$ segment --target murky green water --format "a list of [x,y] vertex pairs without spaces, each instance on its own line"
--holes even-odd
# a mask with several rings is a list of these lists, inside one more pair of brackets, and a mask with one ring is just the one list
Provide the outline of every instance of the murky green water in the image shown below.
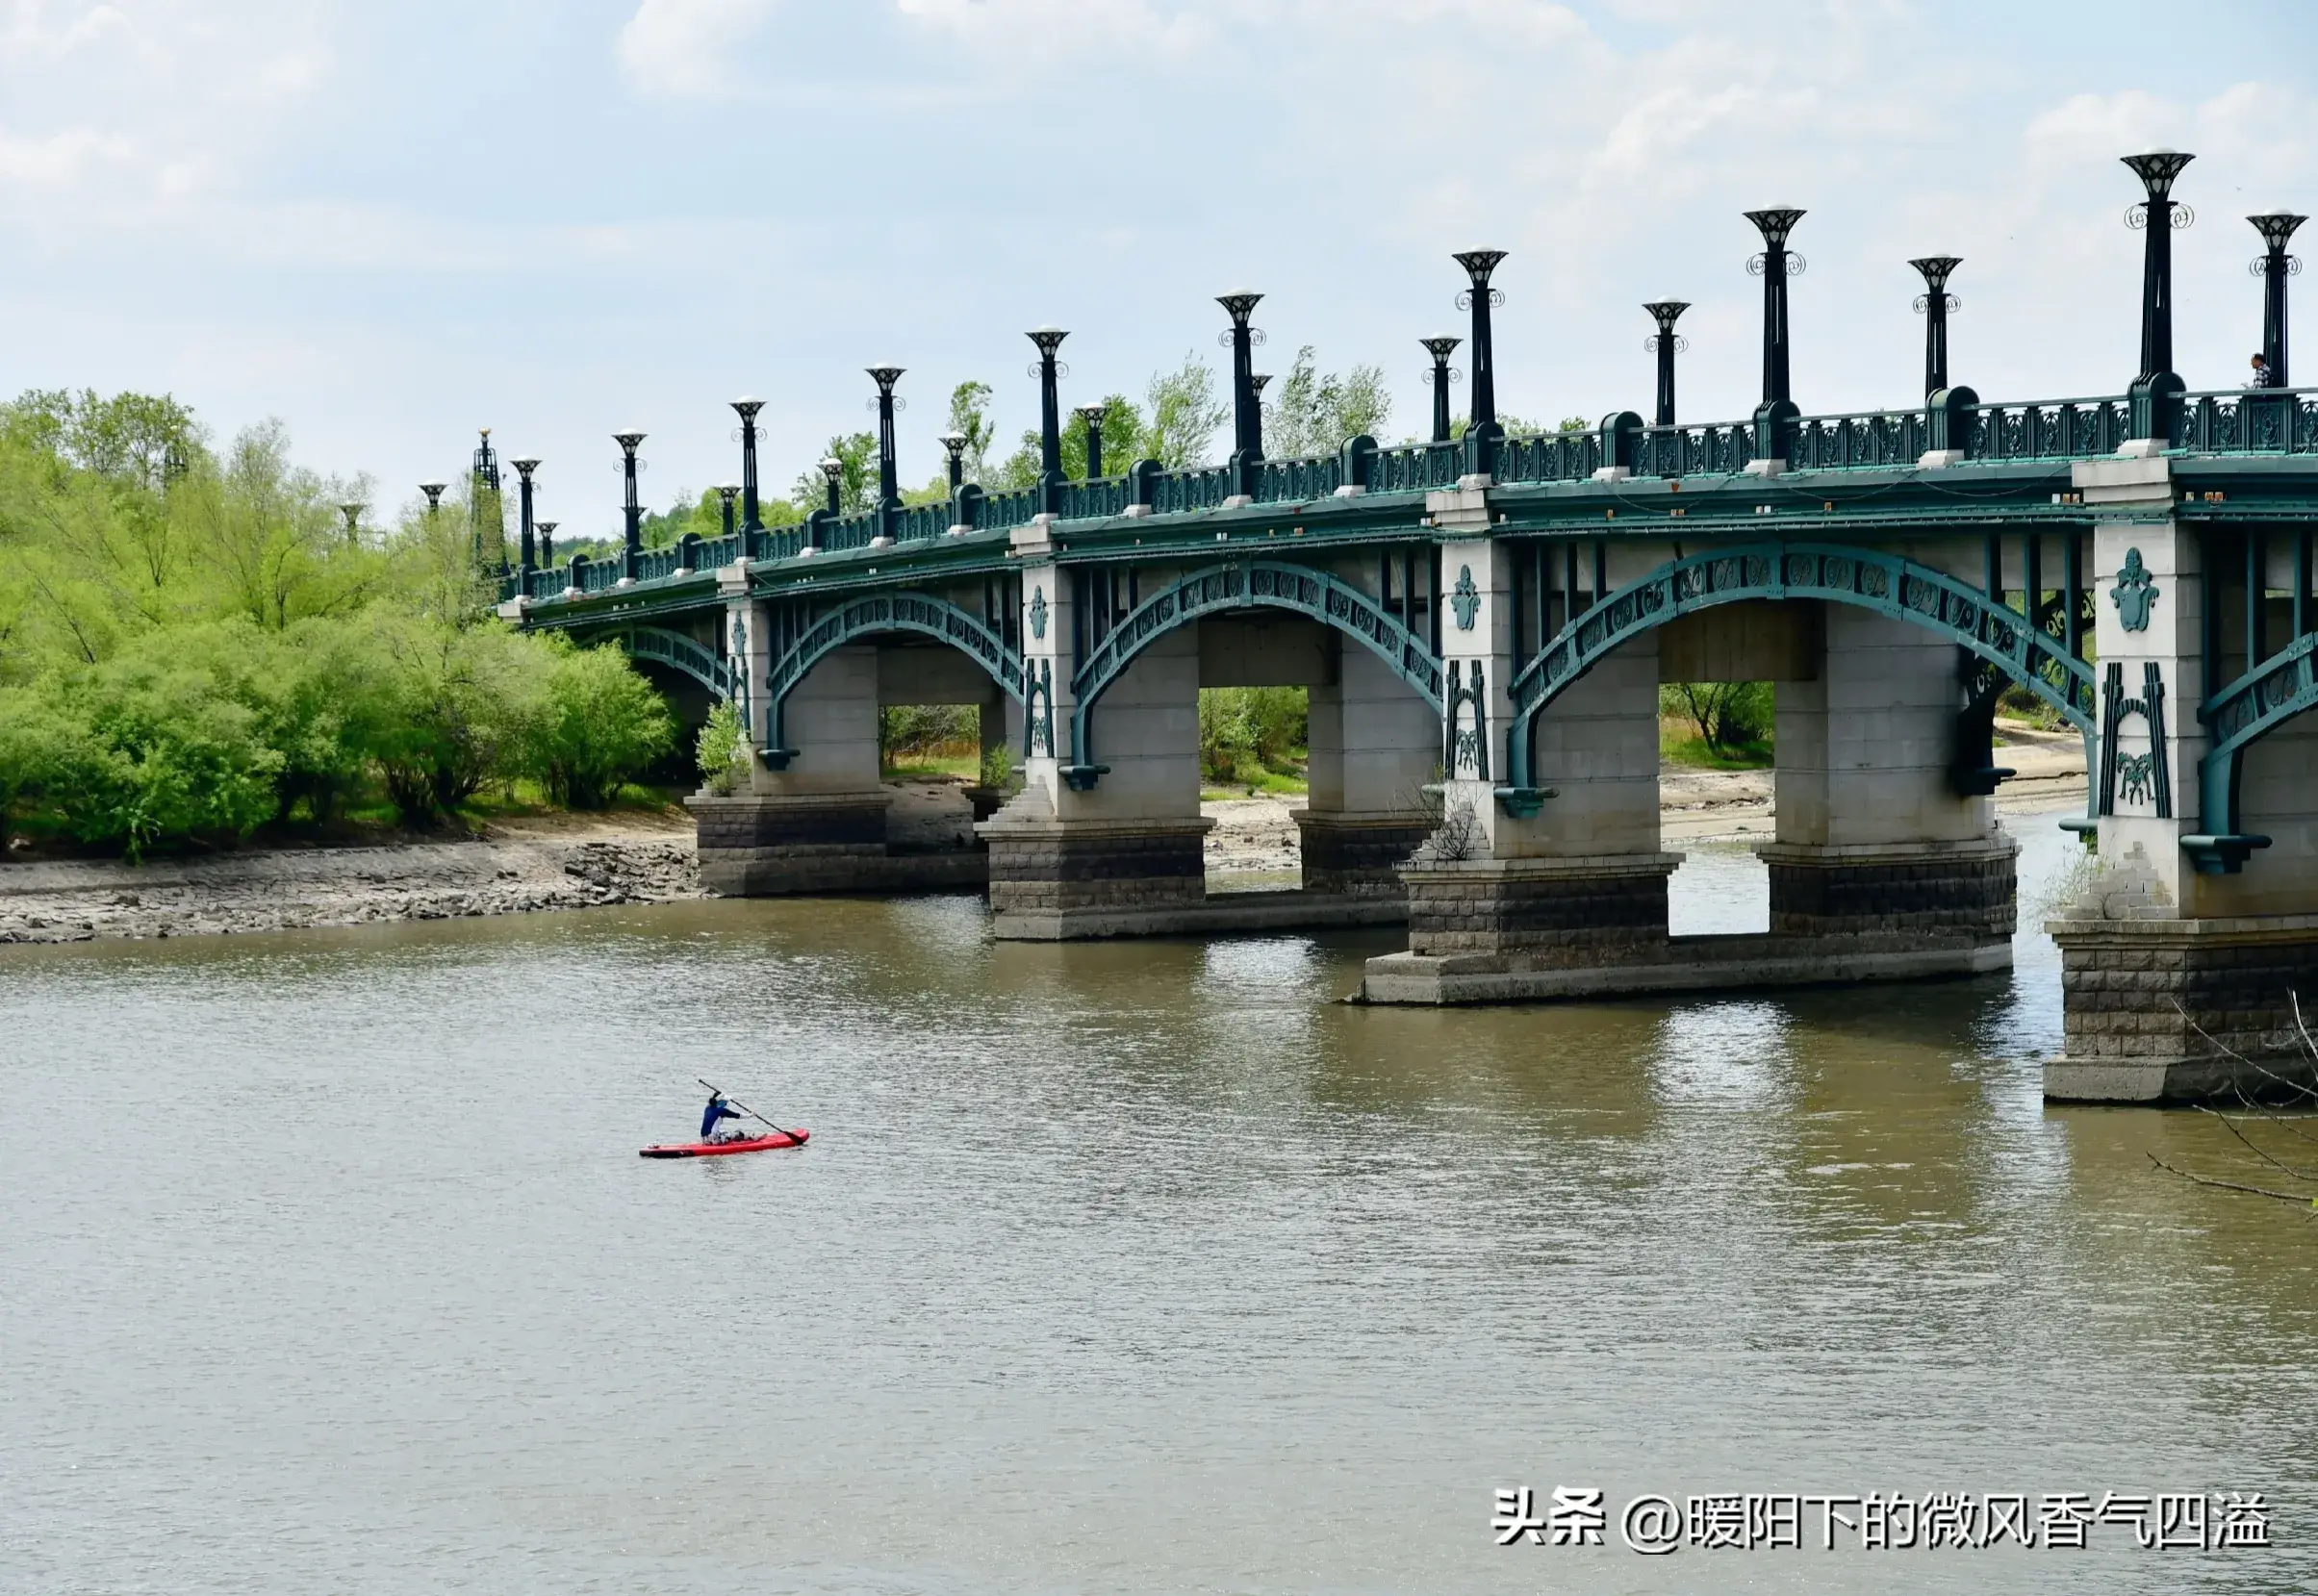
[[[2187,1188],[2151,1170],[2146,1152],[2214,1170],[2242,1167],[2225,1130],[2201,1115],[2045,1108],[2033,1056],[2058,1042],[2051,950],[2028,936],[2016,975],[1958,984],[1441,1014],[1341,1006],[1377,937],[1028,948],[989,944],[972,899],[710,904],[243,940],[7,951],[0,970],[0,1588],[43,1592],[672,1592],[2285,1590],[2314,1574],[2318,1228],[2282,1205]],[[2138,1552],[2122,1527],[2072,1551],[1626,1551],[1614,1509],[1638,1494],[1870,1492],[2264,1491],[2280,1546],[2262,1553]],[[693,1128],[700,1074],[816,1132],[805,1153],[665,1165],[633,1151]],[[1493,1545],[1495,1489],[1601,1486],[1615,1513],[1604,1549]],[[1743,856],[1696,851],[1681,877],[1683,929],[1760,923],[1762,877]],[[2057,835],[2020,821],[2032,876],[2059,859]]]

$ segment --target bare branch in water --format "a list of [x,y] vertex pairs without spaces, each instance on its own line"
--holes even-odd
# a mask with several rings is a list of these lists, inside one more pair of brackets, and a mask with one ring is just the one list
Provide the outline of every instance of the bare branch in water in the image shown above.
[[2301,1206],[2310,1206],[2318,1201],[2305,1196],[2202,1177],[2174,1167],[2152,1153],[2145,1154],[2159,1168],[2199,1185],[2262,1196]]

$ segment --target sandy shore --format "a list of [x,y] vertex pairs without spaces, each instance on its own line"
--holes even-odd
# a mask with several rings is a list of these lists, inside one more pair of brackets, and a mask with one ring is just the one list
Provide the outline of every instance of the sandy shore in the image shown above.
[[[499,823],[480,837],[377,847],[258,850],[131,865],[113,860],[0,863],[0,944],[217,934],[661,901],[700,896],[689,815],[672,812],[603,817],[557,816]],[[1302,798],[1265,797],[1203,803],[1202,813],[1217,823],[1207,840],[1207,869],[1219,889],[1294,884],[1301,860],[1293,813]],[[1771,773],[1667,770],[1660,779],[1666,843],[1764,841],[1775,829]],[[2080,738],[2007,726],[1997,759],[2020,773],[1998,793],[2000,813],[2039,813],[2083,802],[2084,772]],[[937,782],[899,787],[888,829],[899,843],[923,848],[971,846],[971,814],[960,790]]]

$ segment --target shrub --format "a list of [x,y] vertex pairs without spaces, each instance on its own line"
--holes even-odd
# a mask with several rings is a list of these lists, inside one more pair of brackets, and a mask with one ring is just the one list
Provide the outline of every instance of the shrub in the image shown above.
[[718,796],[731,796],[749,774],[750,767],[745,730],[736,706],[728,700],[716,703],[696,740],[696,758],[705,790]]
[[1709,750],[1725,758],[1760,747],[1771,740],[1774,724],[1773,686],[1766,681],[1738,683],[1666,683],[1660,687],[1660,715],[1690,720]]
[[576,647],[561,633],[531,639],[549,655],[545,706],[536,730],[538,770],[554,799],[576,808],[599,809],[609,807],[623,784],[638,776],[675,746],[675,721],[664,698],[615,647]]
[[1284,771],[1291,766],[1293,753],[1307,745],[1309,733],[1308,693],[1302,688],[1220,688],[1201,690],[1199,704],[1200,755],[1203,774],[1211,780],[1236,780],[1243,766],[1252,763],[1265,770]]

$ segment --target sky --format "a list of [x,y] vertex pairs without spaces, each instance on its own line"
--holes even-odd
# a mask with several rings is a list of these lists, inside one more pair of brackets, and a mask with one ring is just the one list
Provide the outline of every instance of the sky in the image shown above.
[[374,477],[381,519],[429,479],[457,479],[483,425],[507,453],[541,456],[541,515],[587,536],[618,525],[618,429],[643,429],[651,504],[738,475],[730,397],[763,397],[767,490],[785,488],[836,433],[870,426],[868,365],[902,365],[904,480],[930,478],[954,384],[990,382],[1002,440],[1036,423],[1029,327],[1067,327],[1065,404],[1129,393],[1191,351],[1226,370],[1217,292],[1261,290],[1260,368],[1282,371],[1308,342],[1325,370],[1374,362],[1391,378],[1394,438],[1427,425],[1422,335],[1465,332],[1453,251],[1503,247],[1496,344],[1500,409],[1544,421],[1651,406],[1645,299],[1685,298],[1682,418],[1743,417],[1758,392],[1760,292],[1745,209],[1801,205],[1793,313],[1795,394],[1807,414],[1912,404],[1923,360],[1913,255],[1958,254],[1952,375],[1993,400],[2119,393],[2137,367],[2139,240],[2123,222],[2139,186],[2117,157],[2160,146],[2199,156],[2176,188],[2197,217],[2177,239],[2177,363],[2193,389],[2239,383],[2261,318],[2252,211],[2318,209],[2318,7],[2302,0],[1988,4],[1972,0],[0,0],[0,387],[166,391],[191,404],[218,438],[279,418],[306,465]]

